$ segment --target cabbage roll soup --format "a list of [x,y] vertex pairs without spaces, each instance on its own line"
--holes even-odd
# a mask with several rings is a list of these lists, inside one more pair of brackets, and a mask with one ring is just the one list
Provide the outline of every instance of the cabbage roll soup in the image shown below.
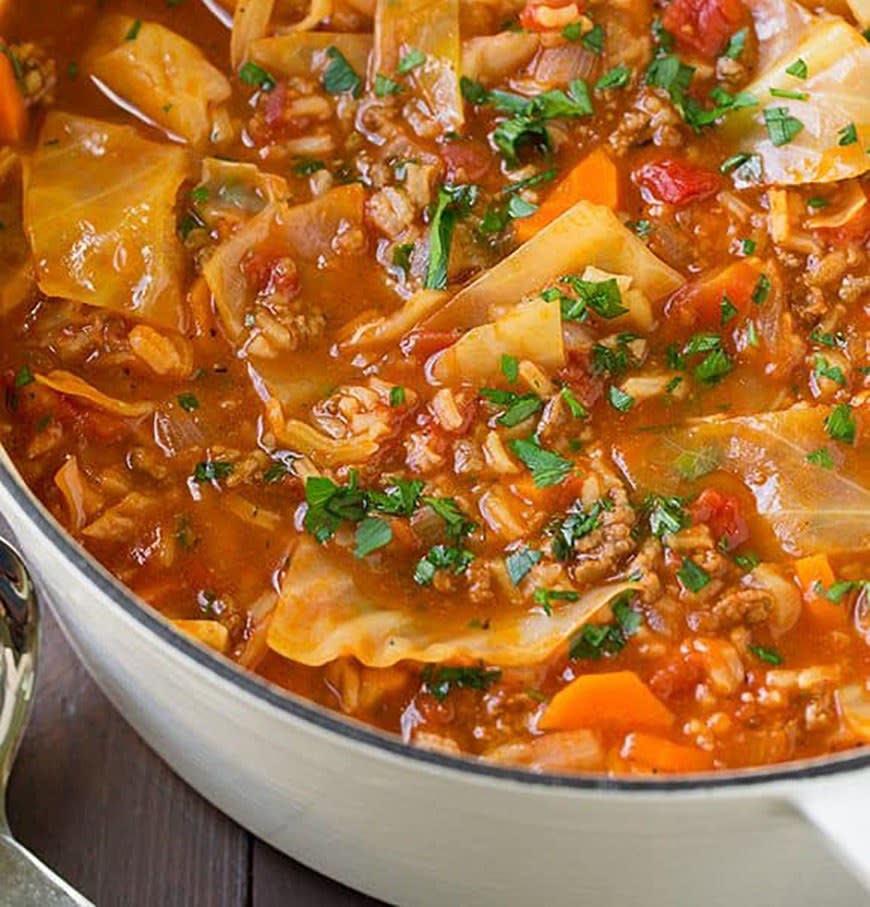
[[745,768],[844,751],[870,742],[870,11],[865,0],[831,0],[816,8],[785,0],[441,0],[188,0],[7,0],[0,24],[0,372],[5,383],[1,440],[25,480],[68,532],[146,603],[191,637],[280,687],[423,748],[539,771],[645,775]]

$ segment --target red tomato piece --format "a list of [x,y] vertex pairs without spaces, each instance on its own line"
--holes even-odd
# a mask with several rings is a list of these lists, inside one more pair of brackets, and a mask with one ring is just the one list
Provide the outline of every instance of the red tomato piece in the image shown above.
[[662,19],[663,27],[673,35],[676,41],[685,48],[696,51],[706,57],[714,58],[721,53],[730,37],[740,29],[750,24],[750,14],[742,0],[673,0],[665,9]]
[[492,151],[480,140],[471,139],[447,142],[441,148],[441,156],[447,166],[449,179],[473,182],[480,180],[489,169],[494,159]]
[[679,207],[708,197],[716,193],[720,186],[720,178],[716,173],[697,167],[687,162],[674,159],[665,159],[648,163],[634,173],[635,181],[643,188],[647,190],[659,201]]
[[712,488],[706,488],[689,508],[693,523],[703,523],[709,526],[717,542],[724,542],[728,550],[732,550],[749,539],[749,530],[747,522],[742,512],[740,502],[736,496],[724,493]]

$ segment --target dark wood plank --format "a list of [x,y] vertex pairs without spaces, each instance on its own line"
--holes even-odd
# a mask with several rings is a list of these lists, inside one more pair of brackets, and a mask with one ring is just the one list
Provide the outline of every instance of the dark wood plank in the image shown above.
[[330,880],[306,868],[284,856],[259,840],[255,840],[253,846],[252,869],[252,888],[251,907],[334,907],[379,907],[382,903]]
[[34,715],[13,773],[8,805],[10,824],[20,841],[98,905],[158,905],[166,907],[243,907],[249,903],[250,836],[194,793],[148,749],[102,696],[73,655],[51,618],[47,617]]

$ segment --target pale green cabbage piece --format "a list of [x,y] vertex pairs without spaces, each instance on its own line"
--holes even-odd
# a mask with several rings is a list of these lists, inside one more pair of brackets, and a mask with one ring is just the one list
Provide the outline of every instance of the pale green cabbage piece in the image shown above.
[[[763,74],[744,89],[759,102],[758,106],[744,108],[726,117],[719,130],[724,142],[734,149],[759,155],[763,163],[764,177],[767,182],[783,185],[836,181],[860,176],[870,168],[870,156],[866,153],[870,140],[870,45],[858,31],[840,18],[818,18],[805,30],[797,29],[798,40],[785,42],[779,37],[778,48],[782,54]],[[804,126],[792,140],[778,146],[774,145],[765,125],[764,109],[784,108]],[[770,88],[802,92],[808,95],[804,101],[771,96]],[[807,64],[806,80],[790,75],[785,71],[800,58]],[[842,130],[854,125],[858,140],[841,146]]]
[[[831,410],[822,406],[803,406],[775,412],[732,418],[712,417],[619,440],[616,445],[618,460],[634,486],[644,493],[681,494],[692,488],[691,479],[721,469],[739,477],[753,493],[759,514],[767,521],[785,552],[796,557],[823,551],[860,550],[870,544],[870,488],[866,482],[870,469],[870,446],[859,437],[855,445],[838,443],[826,435],[825,420]],[[835,464],[832,470],[808,461],[807,456],[824,447]]]
[[255,41],[251,44],[249,53],[251,60],[276,77],[290,78],[295,77],[310,77],[313,72],[323,72],[329,61],[325,53],[329,47],[335,47],[345,58],[357,74],[364,75],[367,69],[369,57],[372,47],[372,36],[368,34],[318,32],[298,32],[289,34],[266,37]]
[[461,62],[460,17],[460,0],[377,0],[374,33],[374,50],[372,60],[371,77],[378,73],[394,78],[398,67],[405,54],[412,49],[422,52],[426,58],[422,64],[411,71],[409,78],[415,83],[427,105],[429,113],[441,126],[444,132],[459,131],[464,123],[464,105],[460,90]]
[[85,60],[88,71],[112,93],[170,134],[198,147],[209,142],[216,109],[231,96],[231,87],[225,76],[207,60],[198,47],[164,26],[151,22],[136,24],[136,20],[125,16],[108,16],[101,21]]
[[434,356],[428,366],[429,373],[436,381],[447,384],[456,384],[466,381],[478,383],[493,379],[500,374],[502,357],[506,355],[534,362],[549,371],[556,371],[565,364],[560,305],[537,298],[510,309],[494,321],[471,329],[451,346]]
[[637,586],[631,582],[618,582],[596,587],[580,594],[578,601],[554,603],[551,616],[539,608],[531,610],[501,606],[488,617],[486,628],[469,625],[468,611],[421,607],[414,582],[409,578],[406,595],[373,591],[378,586],[370,581],[364,593],[354,578],[353,570],[340,556],[308,539],[302,539],[292,555],[266,639],[270,648],[286,658],[308,665],[322,665],[342,656],[352,656],[368,667],[388,667],[406,659],[428,663],[481,661],[504,666],[520,666],[540,663],[581,628],[597,612],[617,596]]
[[567,274],[581,274],[590,266],[618,275],[632,277],[632,288],[639,290],[654,304],[683,285],[683,278],[651,252],[607,207],[581,201],[549,224],[516,250],[458,293],[453,299],[426,322],[426,327],[436,330],[466,329],[492,320],[497,312],[518,303],[524,297],[535,293]]
[[63,298],[108,309],[158,326],[179,330],[185,325],[182,249],[178,238],[175,209],[178,189],[192,173],[191,158],[183,148],[158,144],[144,139],[130,127],[54,112],[48,115],[35,152],[25,165],[24,219],[37,267],[38,286],[47,296]]
[[340,231],[361,226],[363,219],[364,189],[357,183],[339,187],[308,203],[293,206],[281,201],[272,202],[244,224],[227,240],[219,246],[203,268],[203,274],[215,298],[217,310],[225,329],[232,340],[237,341],[243,333],[245,316],[253,302],[254,294],[245,273],[244,264],[248,256],[261,249],[272,254],[291,257],[301,273],[304,287],[306,278],[317,272],[320,260],[334,256],[333,243]]

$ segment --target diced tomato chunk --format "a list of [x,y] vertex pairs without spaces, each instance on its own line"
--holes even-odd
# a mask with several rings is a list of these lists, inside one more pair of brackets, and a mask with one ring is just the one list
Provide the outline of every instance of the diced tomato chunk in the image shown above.
[[579,20],[585,7],[585,3],[580,0],[547,0],[543,2],[539,0],[530,0],[519,15],[519,24],[528,31],[538,31],[559,30],[570,24]]
[[636,182],[643,188],[649,191],[658,201],[676,206],[681,206],[704,199],[716,193],[720,186],[720,177],[715,173],[695,166],[687,162],[674,159],[664,159],[659,161],[647,163],[634,174]]
[[748,9],[741,0],[672,0],[665,10],[662,19],[663,27],[673,35],[676,41],[685,48],[696,51],[706,57],[714,58],[721,53],[730,37],[740,29],[750,24],[751,18]]
[[480,140],[471,139],[446,142],[441,148],[441,156],[447,166],[448,178],[453,181],[478,181],[486,174],[493,162],[494,158],[492,151]]
[[728,550],[732,550],[749,539],[749,526],[742,512],[740,501],[736,496],[724,493],[712,488],[706,488],[689,508],[693,522],[707,524],[717,542],[726,545]]

